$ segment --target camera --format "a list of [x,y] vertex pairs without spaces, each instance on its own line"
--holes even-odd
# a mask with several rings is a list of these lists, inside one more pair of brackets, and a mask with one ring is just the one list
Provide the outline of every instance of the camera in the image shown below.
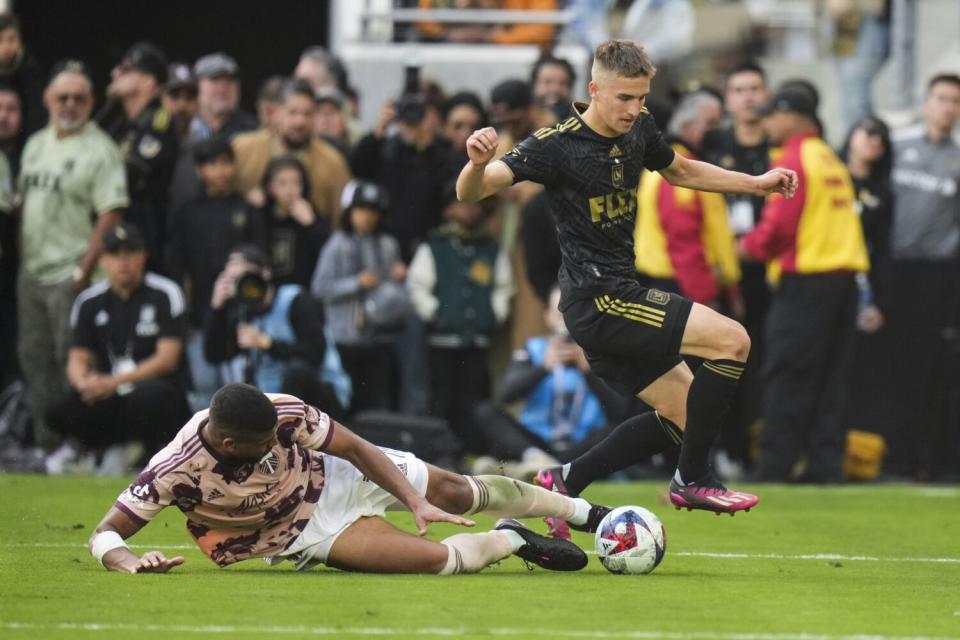
[[396,103],[397,120],[405,124],[412,126],[420,124],[423,120],[426,114],[426,101],[423,96],[417,93],[411,93],[400,96]]
[[235,297],[241,317],[248,318],[255,310],[259,309],[266,297],[269,285],[266,279],[258,272],[247,272],[239,275],[235,283]]

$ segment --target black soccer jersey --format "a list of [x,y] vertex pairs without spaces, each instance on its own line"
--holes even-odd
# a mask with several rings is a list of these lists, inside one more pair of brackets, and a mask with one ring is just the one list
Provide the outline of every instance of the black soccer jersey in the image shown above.
[[[186,335],[184,296],[179,286],[170,279],[148,272],[141,286],[125,300],[119,297],[104,280],[79,293],[71,312],[72,346],[91,350],[95,356],[94,369],[107,375],[116,369],[118,362],[128,360],[139,363],[155,354],[158,340],[162,338],[176,338],[185,341]],[[175,379],[179,371],[167,375]]]
[[501,159],[513,173],[515,182],[530,180],[544,185],[556,222],[562,257],[559,281],[565,297],[574,290],[583,295],[610,289],[618,279],[636,281],[633,235],[635,224],[638,185],[643,169],[659,170],[671,165],[675,153],[664,140],[652,117],[645,108],[628,133],[614,138],[605,137],[591,130],[580,116],[586,105],[574,104],[574,115],[556,126],[538,130]]

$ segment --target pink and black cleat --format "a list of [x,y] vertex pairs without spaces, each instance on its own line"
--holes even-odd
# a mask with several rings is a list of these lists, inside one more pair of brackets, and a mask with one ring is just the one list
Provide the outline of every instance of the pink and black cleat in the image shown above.
[[[565,485],[562,478],[562,471],[560,467],[557,467],[549,469],[541,470],[534,476],[533,483],[548,490],[557,492],[563,495],[568,495]],[[564,540],[571,540],[571,536],[567,522],[563,519],[552,517],[545,517],[543,521],[547,524],[549,537],[558,538]]]
[[689,511],[696,509],[711,511],[719,515],[723,513],[728,513],[732,516],[738,511],[748,511],[757,504],[759,500],[757,496],[746,493],[731,491],[712,476],[708,476],[703,480],[682,485],[674,479],[670,482],[669,493],[670,500],[677,510],[685,508]]
[[[602,519],[612,510],[608,507],[592,504],[586,524],[576,525],[555,517],[545,517],[544,521],[548,527],[548,535],[552,537],[567,540],[571,540],[570,529],[590,533],[595,533]],[[569,495],[562,478],[561,467],[538,471],[534,479],[534,484],[563,495]]]

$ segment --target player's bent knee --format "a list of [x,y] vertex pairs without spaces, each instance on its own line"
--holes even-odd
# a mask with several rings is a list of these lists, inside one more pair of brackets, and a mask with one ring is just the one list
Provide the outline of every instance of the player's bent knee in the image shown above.
[[470,510],[474,502],[474,491],[469,481],[465,476],[447,471],[428,464],[429,478],[426,499],[436,506],[451,513],[463,514]]
[[686,417],[686,408],[685,403],[663,403],[653,407],[659,416],[668,420],[679,427],[681,430],[685,429]]
[[721,345],[718,345],[724,359],[729,359],[744,362],[747,360],[751,346],[751,340],[748,333],[742,325],[736,321],[730,320],[721,338]]
[[746,362],[752,346],[751,339],[745,328],[740,323],[736,323],[737,347],[736,359],[741,362]]

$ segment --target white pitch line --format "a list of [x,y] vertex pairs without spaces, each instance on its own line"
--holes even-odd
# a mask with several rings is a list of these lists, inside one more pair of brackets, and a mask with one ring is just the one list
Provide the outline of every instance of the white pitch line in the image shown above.
[[[12,546],[42,548],[86,548],[87,544],[77,543],[0,543],[0,547],[7,547]],[[130,544],[129,548],[146,548],[160,550],[200,550],[196,545],[190,544],[164,545],[136,544]]]
[[838,635],[801,632],[791,633],[751,632],[675,632],[646,630],[615,632],[608,631],[534,628],[530,629],[510,628],[491,628],[483,629],[432,627],[419,628],[365,627],[276,626],[218,625],[177,625],[98,623],[54,623],[0,622],[0,628],[9,630],[115,632],[119,631],[175,633],[286,635],[327,636],[346,635],[371,636],[426,636],[459,637],[467,635],[489,635],[505,637],[548,637],[651,640],[836,640],[960,640],[954,636],[890,636],[870,634]]
[[680,551],[670,554],[676,556],[701,557],[728,559],[767,559],[790,560],[835,560],[881,562],[906,562],[960,564],[960,558],[948,557],[886,557],[859,555],[852,555],[825,553],[817,554],[792,554],[758,553],[714,552]]
[[[952,557],[889,557],[827,553],[809,554],[750,553],[740,552],[678,551],[669,551],[669,555],[681,557],[697,557],[739,560],[767,559],[786,560],[829,560],[859,562],[905,562],[943,564],[960,564],[960,558]],[[77,549],[86,547],[86,545],[77,543],[0,543],[0,547],[64,548]],[[163,545],[139,544],[130,544],[130,548],[138,548],[162,550],[194,550],[200,552],[199,548],[191,544]],[[589,554],[596,554],[594,550],[585,550]]]

